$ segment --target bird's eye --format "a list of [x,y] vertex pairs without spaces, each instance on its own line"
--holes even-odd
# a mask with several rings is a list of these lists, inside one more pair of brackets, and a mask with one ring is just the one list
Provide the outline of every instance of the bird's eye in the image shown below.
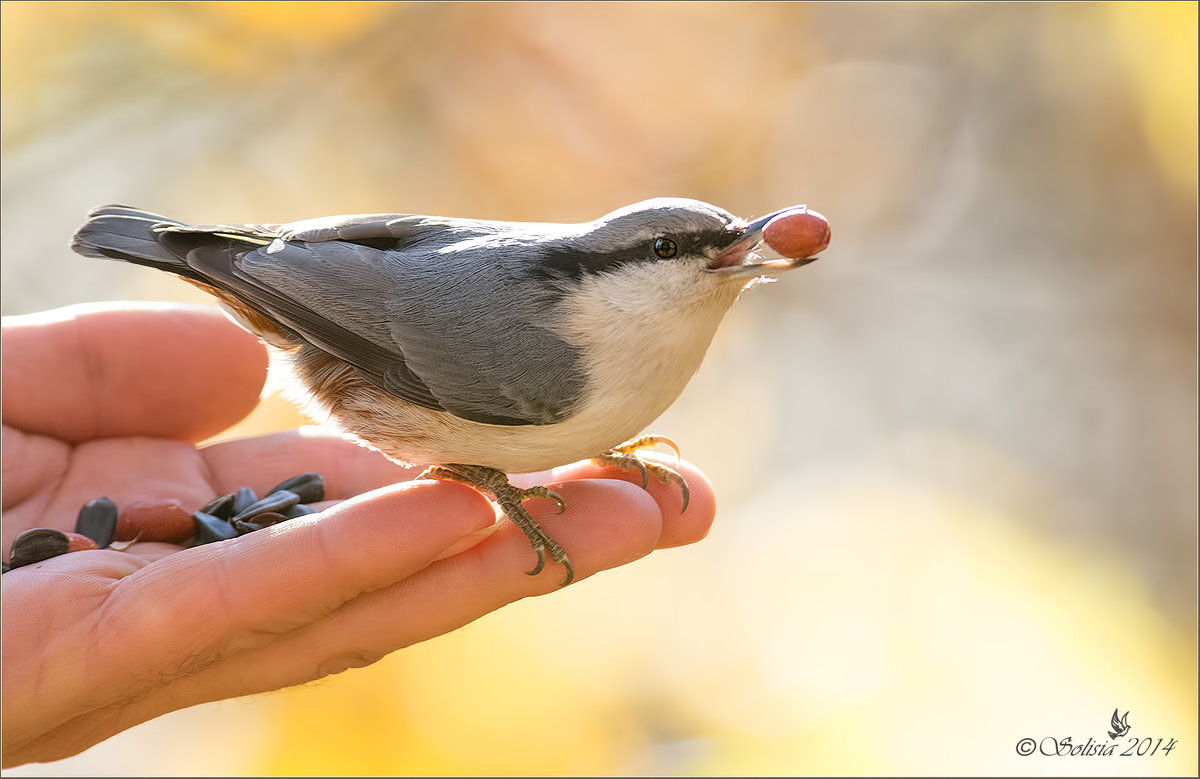
[[654,241],[654,251],[657,256],[666,259],[674,257],[677,253],[677,246],[675,242],[670,239],[660,237]]

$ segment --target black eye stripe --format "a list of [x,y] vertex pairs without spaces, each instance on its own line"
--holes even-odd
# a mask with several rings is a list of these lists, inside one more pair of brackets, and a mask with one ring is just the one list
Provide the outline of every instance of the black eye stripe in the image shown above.
[[532,269],[538,275],[551,279],[580,280],[583,276],[615,271],[626,265],[658,259],[655,255],[646,251],[644,245],[608,252],[594,252],[580,251],[570,246],[544,246],[537,251],[537,259]]
[[[621,267],[638,263],[662,262],[663,258],[656,253],[654,246],[659,238],[669,238],[666,234],[657,238],[641,239],[631,246],[605,251],[588,251],[575,242],[539,245],[534,251],[535,260],[530,270],[535,274],[549,280],[577,280],[587,275],[618,271]],[[670,234],[669,239],[675,244],[675,252],[670,259],[677,260],[688,255],[702,255],[715,252],[731,243],[730,234],[724,230],[717,229],[694,235]]]

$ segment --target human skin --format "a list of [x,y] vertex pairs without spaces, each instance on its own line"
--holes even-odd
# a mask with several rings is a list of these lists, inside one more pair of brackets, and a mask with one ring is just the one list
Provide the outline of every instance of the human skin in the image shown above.
[[[258,402],[268,362],[263,345],[209,307],[126,303],[72,308],[5,320],[3,332],[3,545],[31,526],[71,530],[81,504],[104,494],[122,507],[135,501],[177,499],[190,509],[246,484],[260,491],[301,471],[323,473],[329,499],[322,511],[230,540],[188,549],[167,543],[135,543],[127,548],[73,552],[3,574],[3,760],[5,767],[68,757],[140,722],[195,704],[287,687],[374,662],[392,651],[449,632],[517,599],[556,592],[563,572],[552,564],[539,576],[526,576],[536,559],[524,535],[475,490],[457,483],[414,480],[420,470],[404,468],[333,433],[307,429],[200,446],[247,415]],[[704,538],[714,517],[714,496],[705,476],[687,462],[678,465],[692,492],[688,510],[681,513],[679,487],[653,482],[642,490],[638,476],[584,462],[513,479],[522,486],[545,483],[565,498],[564,514],[548,499],[525,504],[535,519],[569,552],[579,580],[661,549]]]

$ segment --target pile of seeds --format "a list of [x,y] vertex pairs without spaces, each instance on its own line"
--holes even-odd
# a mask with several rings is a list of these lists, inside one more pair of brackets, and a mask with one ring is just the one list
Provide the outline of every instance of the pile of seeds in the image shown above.
[[83,506],[78,515],[74,532],[64,532],[50,528],[33,528],[22,533],[13,541],[9,562],[3,563],[3,572],[73,551],[108,548],[113,542],[160,541],[196,546],[241,536],[277,523],[316,512],[309,504],[324,500],[325,484],[321,473],[309,472],[286,480],[275,486],[261,500],[250,487],[242,487],[235,493],[218,496],[198,510],[190,513],[176,500],[134,503],[120,511],[113,501],[105,497],[94,499]]

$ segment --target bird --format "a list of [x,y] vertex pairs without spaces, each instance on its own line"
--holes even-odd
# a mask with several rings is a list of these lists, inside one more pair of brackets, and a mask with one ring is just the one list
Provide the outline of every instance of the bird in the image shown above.
[[1119,709],[1114,709],[1110,724],[1113,730],[1107,732],[1111,739],[1116,739],[1122,737],[1129,732],[1130,728],[1127,720],[1129,712],[1127,711],[1124,716],[1119,716]]
[[[522,506],[525,500],[547,497],[565,509],[563,498],[542,485],[519,490],[506,474],[537,471],[588,458],[657,480],[680,485],[686,511],[687,483],[673,468],[641,459],[639,452],[663,444],[679,450],[666,436],[637,435],[675,401],[698,367],[723,317],[745,288],[811,262],[829,242],[828,221],[818,213],[796,205],[750,221],[697,199],[657,197],[620,208],[589,222],[513,222],[394,213],[321,217],[282,224],[192,224],[118,203],[94,208],[72,239],[71,249],[86,257],[120,260],[173,274],[213,295],[233,321],[286,355],[292,376],[286,395],[317,421],[332,423],[359,442],[402,464],[429,466],[420,477],[464,482],[491,496],[526,536],[538,558],[530,576],[542,572],[547,558],[565,567],[564,587],[575,578],[571,559]],[[766,233],[768,246],[783,246],[791,256],[764,259],[758,249]]]

